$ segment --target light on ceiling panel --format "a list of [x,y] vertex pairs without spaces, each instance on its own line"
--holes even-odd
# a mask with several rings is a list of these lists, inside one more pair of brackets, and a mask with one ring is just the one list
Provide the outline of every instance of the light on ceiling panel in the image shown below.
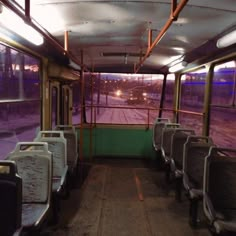
[[45,6],[32,5],[31,14],[36,21],[43,27],[52,34],[62,31],[63,31],[63,33],[66,28],[62,13],[59,13],[56,7],[50,6],[51,5]]
[[183,61],[179,63],[174,65],[175,66],[173,66],[169,68],[169,72],[172,73],[176,72],[186,67],[187,63],[188,62]]
[[228,47],[229,46],[235,43],[236,43],[236,30],[233,31],[218,39],[217,43],[217,47],[220,48]]
[[29,25],[27,24],[19,17],[14,13],[7,9],[8,8],[3,7],[2,10],[2,12],[0,14],[0,24],[2,24],[6,29],[10,30],[30,42],[38,46],[42,44],[43,44],[44,40],[41,34],[40,34],[34,29]]
[[182,55],[178,55],[176,56],[171,56],[167,59],[163,61],[164,65],[170,65],[171,66],[180,62],[183,61],[183,56]]

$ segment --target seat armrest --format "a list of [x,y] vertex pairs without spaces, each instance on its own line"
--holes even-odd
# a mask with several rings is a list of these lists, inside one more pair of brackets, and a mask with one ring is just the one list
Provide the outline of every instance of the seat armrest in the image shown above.
[[20,236],[22,234],[23,228],[24,227],[22,227],[18,228],[14,233],[13,236]]
[[186,173],[184,171],[183,176],[183,183],[184,187],[188,193],[190,190],[190,184],[189,179]]
[[173,172],[175,173],[175,178],[182,178],[183,176],[183,174],[182,170],[177,169]]
[[61,176],[61,183],[60,183],[62,187],[65,183],[66,179],[66,178],[68,171],[68,165],[66,165]]
[[174,172],[175,172],[176,168],[175,162],[171,157],[170,159],[170,163],[171,171]]
[[202,199],[203,195],[203,190],[199,189],[193,189],[195,188],[189,190],[189,194],[191,199]]

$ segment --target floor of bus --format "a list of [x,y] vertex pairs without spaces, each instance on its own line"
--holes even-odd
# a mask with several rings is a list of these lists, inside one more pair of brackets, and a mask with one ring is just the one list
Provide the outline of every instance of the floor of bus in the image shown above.
[[188,217],[189,201],[184,195],[181,203],[175,200],[173,184],[167,184],[165,180],[165,173],[150,166],[146,162],[139,160],[99,159],[90,164],[90,169],[87,177],[80,187],[75,187],[71,192],[70,198],[61,202],[61,216],[58,224],[44,229],[41,235],[53,235],[62,236],[66,235],[73,236],[97,235],[102,236],[129,236],[133,235],[138,236],[146,236],[150,235],[161,236],[207,236],[211,235],[207,229],[205,224],[201,206],[200,207],[200,217],[203,225],[197,229],[192,229],[188,223]]

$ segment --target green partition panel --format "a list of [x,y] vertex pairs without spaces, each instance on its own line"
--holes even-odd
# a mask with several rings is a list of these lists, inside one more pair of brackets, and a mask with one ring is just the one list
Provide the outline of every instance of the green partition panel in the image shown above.
[[[103,156],[116,157],[133,158],[131,157],[140,158],[146,158],[155,159],[155,152],[152,145],[152,130],[148,128],[148,130],[143,127],[109,127],[104,126],[102,127],[96,127],[92,129],[86,128],[83,129],[83,157],[87,159],[90,155],[90,147],[92,147],[92,156]],[[80,137],[80,131],[78,128],[78,137]]]

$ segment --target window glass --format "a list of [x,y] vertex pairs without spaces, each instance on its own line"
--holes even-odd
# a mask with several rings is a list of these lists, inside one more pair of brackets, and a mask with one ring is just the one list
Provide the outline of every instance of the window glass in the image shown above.
[[[163,81],[163,75],[157,74],[118,74],[102,73],[100,74],[87,74],[85,81],[85,90],[88,97],[85,97],[86,109],[86,118],[87,122],[94,121],[98,123],[127,124],[152,124],[158,115],[158,109],[160,105],[160,101]],[[93,104],[93,108],[91,111],[91,104]]]
[[235,148],[236,140],[236,110],[235,106],[236,102],[236,64],[234,60],[229,62],[223,63],[215,66],[212,86],[212,91],[210,111],[210,133],[215,143],[219,146]]
[[77,82],[73,82],[72,87],[72,110],[73,108],[72,113],[72,123],[73,125],[81,123],[80,122],[80,105],[81,107],[80,102],[80,85],[79,81],[75,81]]
[[[17,99],[21,97],[23,97],[23,89],[22,91],[23,83],[23,77],[24,71],[22,67],[20,69],[18,66],[17,70],[14,64],[14,59],[18,53],[14,50],[8,47],[2,45],[0,46],[1,50],[1,61],[0,66],[1,64],[0,73],[0,99],[2,100],[13,99]],[[16,73],[15,74],[16,70],[20,71]]]
[[62,98],[64,99],[63,106],[64,120],[64,124],[68,124],[69,120],[69,92],[68,88],[63,88],[63,94]]
[[39,73],[40,61],[33,57],[6,46],[4,45],[0,45],[0,147],[1,151],[0,155],[0,159],[4,159],[7,153],[13,149],[17,141],[29,141],[33,140],[36,134],[36,130],[40,127],[40,78]]
[[173,120],[173,105],[174,99],[175,81],[175,75],[173,74],[168,74],[166,80],[166,85],[164,101],[163,108],[165,109],[162,112],[162,117],[165,118],[170,118],[168,119]]
[[57,106],[58,100],[58,88],[53,86],[52,89],[52,103],[51,105],[52,109],[51,124],[52,129],[54,129],[58,123],[57,118],[58,104]]
[[215,66],[212,87],[212,96],[211,100],[212,104],[217,105],[226,105],[230,106],[234,104],[235,104],[235,91],[236,87],[235,83],[236,79],[235,62],[236,61],[232,61],[225,63]]
[[179,122],[182,126],[187,128],[194,129],[197,134],[202,134],[202,129],[203,125],[202,120],[203,113],[204,99],[206,80],[206,70],[205,68],[201,68],[201,69],[191,72],[184,74],[181,76],[180,101],[180,107],[179,118]]
[[210,135],[213,139],[214,143],[219,146],[224,147],[235,148],[236,142],[236,128],[235,130],[236,124],[236,109],[234,108],[228,108],[212,106],[211,109],[210,131]]
[[203,110],[204,101],[204,97],[206,81],[206,70],[202,69],[193,72],[187,73],[181,76],[181,84],[180,105],[180,109],[183,110],[191,111],[196,112],[202,112]]
[[0,45],[0,55],[1,53],[0,60],[1,64],[0,71],[0,99],[39,99],[40,95],[39,63],[39,60],[27,55],[5,46]]

